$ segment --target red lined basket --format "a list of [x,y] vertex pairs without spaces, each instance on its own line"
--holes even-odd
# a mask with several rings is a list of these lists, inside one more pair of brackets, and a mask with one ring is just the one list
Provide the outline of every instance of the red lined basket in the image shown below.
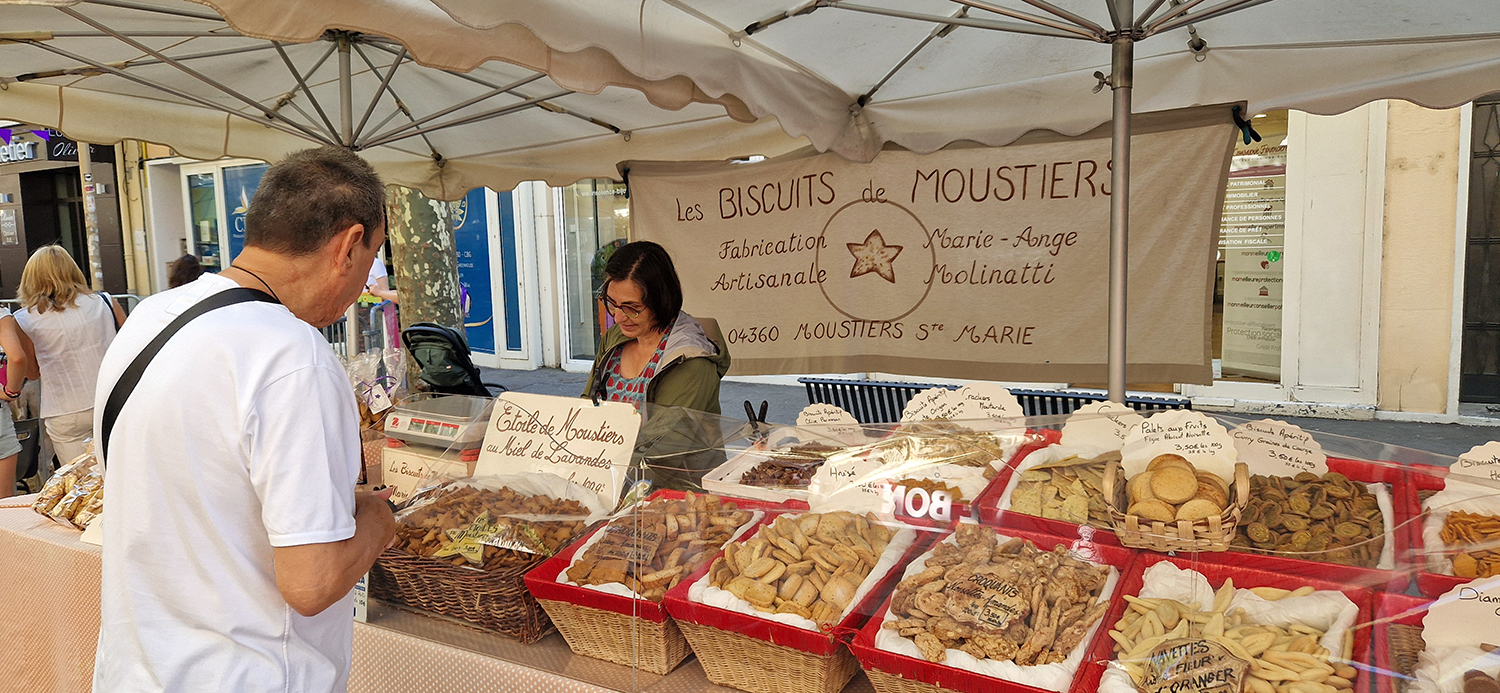
[[[1141,552],[1117,592],[1121,597],[1104,617],[1106,627],[1119,621],[1128,605],[1122,595],[1138,595],[1144,585],[1144,572],[1157,563],[1168,561],[1182,569],[1194,570],[1204,575],[1216,590],[1228,578],[1233,578],[1236,588],[1272,587],[1292,590],[1308,584],[1318,590],[1342,591],[1357,606],[1359,613],[1355,623],[1353,656],[1349,660],[1359,672],[1352,691],[1368,691],[1370,684],[1364,663],[1369,661],[1371,643],[1369,629],[1358,625],[1370,623],[1376,593],[1368,588],[1315,578],[1295,577],[1258,569],[1202,562],[1161,554]],[[1083,666],[1098,669],[1091,679],[1096,682],[1102,678],[1105,669],[1114,659],[1114,641],[1105,632],[1104,637],[1096,639],[1094,647]],[[1074,688],[1076,693],[1091,689]]]
[[[1060,432],[1050,429],[1034,430],[1029,428],[1026,433],[1029,439],[1007,460],[975,498],[967,502],[955,502],[952,507],[951,519],[971,518],[978,521],[982,504],[985,499],[1003,491],[1021,460],[1034,451],[1055,443],[1060,437]],[[893,513],[897,520],[918,526],[927,527],[933,526],[927,518],[915,518],[907,514],[904,507],[898,504]]]
[[1417,464],[1407,465],[1407,479],[1397,500],[1398,506],[1397,514],[1405,530],[1418,590],[1425,596],[1435,598],[1471,580],[1454,576],[1429,572],[1427,564],[1428,553],[1442,551],[1444,547],[1426,547],[1423,537],[1423,526],[1426,516],[1422,508],[1421,496],[1423,491],[1441,491],[1445,486],[1449,468]]
[[1372,673],[1377,679],[1377,692],[1382,693],[1402,693],[1405,688],[1405,682],[1413,671],[1392,660],[1397,657],[1408,658],[1414,663],[1419,650],[1414,651],[1411,642],[1411,631],[1400,632],[1396,629],[1402,627],[1421,629],[1423,618],[1432,603],[1430,599],[1399,594],[1380,594],[1378,598],[1373,638],[1375,656]]
[[[827,632],[811,631],[688,600],[689,589],[712,566],[708,564],[667,593],[664,604],[669,614],[676,620],[697,656],[711,682],[755,693],[838,693],[859,668],[845,646],[899,578],[906,564],[926,550],[936,532],[918,531],[910,548],[842,621]],[[762,524],[769,523],[782,513],[768,513]]]
[[[889,607],[891,595],[887,595],[864,627],[849,646],[879,693],[893,693],[898,690],[941,690],[968,693],[989,693],[993,691],[1008,691],[1045,693],[1043,689],[930,662],[918,658],[878,649],[874,643]],[[1092,548],[1098,552],[1099,558],[1121,571],[1121,578],[1110,601],[1120,600],[1120,591],[1135,559],[1136,551],[1108,545],[1097,545]],[[1045,533],[1011,528],[996,528],[1000,533],[1008,537],[1029,539],[1042,549],[1049,550],[1070,540]],[[1087,656],[1075,674],[1071,690],[1081,693],[1096,690],[1103,669],[1089,666]],[[1101,624],[1094,637],[1086,646],[1086,652],[1094,652],[1096,639],[1109,640],[1107,630],[1111,621],[1101,618]]]
[[[691,653],[687,643],[661,603],[593,590],[556,580],[592,535],[605,529],[604,525],[581,537],[566,549],[540,565],[525,576],[526,587],[548,614],[575,654],[601,659],[665,675],[683,661]],[[782,508],[768,502],[719,496],[725,502],[734,502],[738,508],[771,512]],[[661,499],[676,500],[685,498],[685,493],[678,490],[662,489],[650,495],[647,502]],[[715,552],[706,565],[720,554],[721,550]]]
[[976,504],[980,522],[992,526],[1044,533],[1066,538],[1080,538],[1111,546],[1120,546],[1119,541],[1110,527],[1090,527],[1092,532],[1083,531],[1083,525],[1000,509],[1017,470],[1026,456],[1051,445],[1059,444],[1061,433],[1048,429],[1043,434],[1055,433],[1055,436],[1047,436],[1047,442],[1023,449],[1014,459],[1003,474],[1003,481],[999,476]]
[[1390,519],[1392,530],[1385,540],[1392,542],[1395,567],[1389,570],[1351,566],[1288,556],[1265,555],[1231,548],[1228,552],[1199,554],[1198,558],[1203,561],[1234,566],[1244,566],[1289,575],[1319,578],[1349,585],[1354,585],[1395,592],[1404,592],[1410,584],[1413,568],[1410,563],[1411,548],[1410,537],[1401,523],[1400,498],[1406,477],[1403,469],[1362,461],[1328,457],[1327,462],[1330,471],[1342,474],[1357,482],[1390,484],[1393,515]]

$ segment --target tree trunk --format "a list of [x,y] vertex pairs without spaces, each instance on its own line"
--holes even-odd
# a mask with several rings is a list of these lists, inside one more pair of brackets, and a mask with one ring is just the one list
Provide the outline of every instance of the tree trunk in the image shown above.
[[[400,328],[404,329],[415,323],[429,322],[464,330],[455,240],[448,204],[427,198],[416,190],[392,185],[387,187],[388,233],[391,244],[394,281],[398,296]],[[408,362],[408,383],[416,387],[415,364]]]

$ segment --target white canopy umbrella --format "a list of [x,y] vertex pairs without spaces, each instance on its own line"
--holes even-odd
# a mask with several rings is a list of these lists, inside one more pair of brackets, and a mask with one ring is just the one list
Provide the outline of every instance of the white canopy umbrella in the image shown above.
[[[1428,4],[1401,0],[661,0],[627,4],[605,0],[431,0],[468,27],[491,28],[518,22],[555,50],[603,47],[628,70],[649,80],[686,76],[708,95],[735,95],[755,116],[775,115],[789,134],[808,137],[817,148],[862,161],[872,160],[886,142],[923,154],[965,140],[999,147],[1036,128],[1077,135],[1113,119],[1108,385],[1110,399],[1122,401],[1125,394],[1125,339],[1130,113],[1246,100],[1251,113],[1282,107],[1332,115],[1377,99],[1406,99],[1430,107],[1453,107],[1500,88],[1500,5],[1494,0],[1448,0]],[[1113,99],[1095,94],[1110,86]]]
[[456,199],[477,186],[506,190],[527,179],[565,185],[589,177],[618,177],[617,162],[629,159],[722,159],[756,154],[774,155],[807,145],[785,135],[773,119],[756,119],[735,96],[708,97],[687,78],[644,79],[628,71],[600,48],[558,52],[516,24],[481,30],[461,26],[425,0],[321,0],[315,3],[232,0],[211,7],[183,0],[0,0],[0,117],[55,128],[80,141],[111,143],[128,138],[166,144],[184,156],[208,160],[227,156],[274,160],[288,152],[318,144],[343,143],[360,151],[389,182],[416,188],[435,199]]

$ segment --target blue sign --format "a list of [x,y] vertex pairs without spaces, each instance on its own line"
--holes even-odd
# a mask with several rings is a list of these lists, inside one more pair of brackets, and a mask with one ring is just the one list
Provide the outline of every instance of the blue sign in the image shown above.
[[[494,313],[490,277],[490,265],[488,212],[485,188],[471,190],[463,199],[450,204],[450,214],[455,237],[459,278],[466,297],[464,322],[466,337],[472,352],[495,354]],[[501,193],[507,202],[510,193]]]
[[519,255],[518,242],[513,210],[513,198],[511,192],[502,192],[497,194],[499,205],[500,236],[505,330],[505,349],[509,352],[521,352],[523,348],[521,338],[520,298],[521,294],[518,259]]
[[269,167],[266,163],[245,165],[222,168],[222,179],[224,187],[224,204],[228,229],[228,244],[227,253],[223,258],[222,265],[227,266],[243,249],[245,241],[245,217],[252,198],[264,174]]

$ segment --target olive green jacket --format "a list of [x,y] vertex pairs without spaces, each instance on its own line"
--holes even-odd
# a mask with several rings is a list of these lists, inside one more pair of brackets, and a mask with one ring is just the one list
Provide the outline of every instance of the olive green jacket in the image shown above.
[[[715,320],[707,319],[698,320],[680,311],[673,323],[658,370],[647,386],[645,400],[656,405],[682,407],[717,414],[721,413],[719,401],[720,381],[730,367],[731,359],[727,345]],[[602,337],[583,397],[603,397],[604,386],[602,374],[610,354],[630,340],[615,325]]]

